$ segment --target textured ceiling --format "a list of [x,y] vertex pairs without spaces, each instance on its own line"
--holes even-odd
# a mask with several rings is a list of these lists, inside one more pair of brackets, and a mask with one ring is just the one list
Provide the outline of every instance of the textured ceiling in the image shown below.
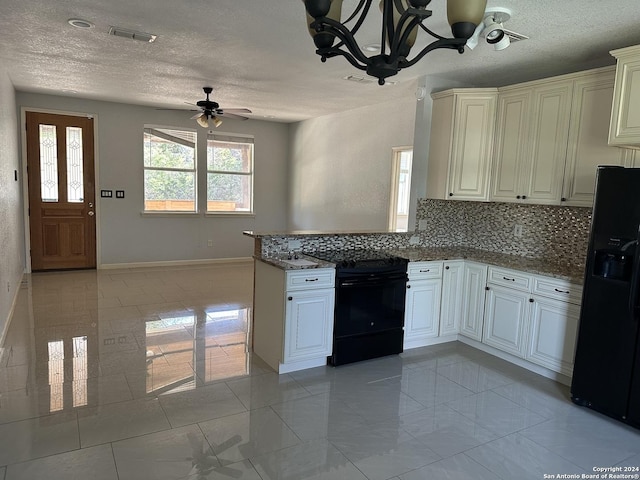
[[[399,81],[395,86],[379,87],[376,83],[359,84],[342,80],[347,74],[361,74],[340,57],[321,63],[306,29],[304,7],[301,0],[0,0],[0,62],[6,67],[17,90],[171,108],[188,108],[185,103],[203,99],[202,86],[214,86],[213,98],[225,108],[250,107],[254,118],[290,122],[383,102],[413,94],[416,76],[429,75],[474,86],[499,86],[613,63],[609,50],[640,43],[640,3],[636,0],[529,0],[488,1],[488,7],[503,6],[513,10],[512,18],[504,27],[531,37],[502,51],[495,51],[482,40],[476,49],[460,55],[450,50],[431,52],[416,65],[389,80]],[[426,23],[436,32],[449,36],[445,0],[432,0],[430,7],[435,14]],[[107,35],[111,25],[159,35],[155,43],[150,44]],[[361,45],[379,42],[379,17],[363,27]],[[81,18],[96,24],[94,29],[81,30],[67,24],[68,18]],[[357,0],[344,0],[344,13],[349,12]]]

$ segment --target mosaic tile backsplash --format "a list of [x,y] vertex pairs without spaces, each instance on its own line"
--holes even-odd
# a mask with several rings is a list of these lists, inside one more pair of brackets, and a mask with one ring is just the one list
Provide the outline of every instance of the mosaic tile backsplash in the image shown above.
[[[299,241],[302,246],[298,250],[307,253],[325,250],[348,249],[392,249],[418,247],[466,247],[533,258],[544,259],[561,264],[582,267],[585,262],[591,218],[591,208],[537,205],[523,205],[506,203],[419,199],[418,203],[416,231],[405,233],[370,233],[336,234],[326,233],[293,235],[264,235],[256,245],[255,255],[269,256],[290,250],[289,241]],[[514,235],[515,224],[522,225],[522,236],[518,237]]]

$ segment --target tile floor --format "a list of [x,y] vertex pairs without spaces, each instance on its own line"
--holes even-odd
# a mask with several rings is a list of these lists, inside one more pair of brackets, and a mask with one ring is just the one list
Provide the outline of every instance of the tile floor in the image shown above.
[[593,474],[593,467],[640,466],[640,432],[571,403],[565,387],[459,343],[409,350],[405,354],[335,368],[325,367],[279,376],[247,350],[250,337],[252,266],[249,262],[217,266],[47,273],[26,276],[0,358],[0,480],[69,479],[115,480],[214,479],[294,480],[543,479],[545,474]]

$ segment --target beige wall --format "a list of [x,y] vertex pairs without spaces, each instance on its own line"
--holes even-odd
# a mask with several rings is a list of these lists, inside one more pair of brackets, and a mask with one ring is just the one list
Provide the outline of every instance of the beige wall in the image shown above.
[[21,172],[19,161],[18,123],[17,119],[15,93],[14,88],[5,70],[0,65],[0,346],[4,335],[10,311],[24,270],[23,221],[23,213],[21,195],[21,182],[14,179],[15,171]]
[[308,120],[291,125],[289,180],[289,230],[385,230],[388,226],[388,212],[390,199],[392,167],[392,147],[413,146],[416,105],[416,99],[412,92],[407,98],[390,102]]
[[[153,108],[115,103],[85,100],[68,97],[33,94],[19,92],[16,97],[19,107],[53,110],[95,115],[97,128],[98,173],[97,195],[100,255],[98,265],[195,260],[213,258],[251,257],[253,250],[253,240],[242,235],[243,230],[269,230],[286,228],[286,206],[287,188],[286,173],[288,138],[288,127],[284,124],[251,120],[245,122],[226,120],[216,131],[254,135],[255,144],[255,173],[254,198],[255,216],[216,216],[192,215],[157,216],[141,215],[143,208],[143,151],[142,142],[144,124],[152,124],[173,127],[198,128],[198,169],[206,170],[206,131],[189,119],[192,114],[188,111],[159,111]],[[100,199],[99,189],[125,190],[125,199]],[[199,195],[205,195],[205,175],[200,175]],[[214,247],[207,247],[208,240],[212,240]]]

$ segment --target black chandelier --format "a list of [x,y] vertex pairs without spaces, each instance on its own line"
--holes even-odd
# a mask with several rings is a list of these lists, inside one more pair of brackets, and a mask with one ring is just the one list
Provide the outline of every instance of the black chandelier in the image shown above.
[[[342,4],[343,0],[303,0],[306,8],[309,31],[317,48],[316,53],[321,56],[322,63],[328,58],[340,55],[344,57],[355,67],[378,79],[380,85],[384,84],[386,78],[395,75],[402,69],[412,66],[431,51],[440,48],[451,48],[463,54],[466,43],[482,20],[486,5],[486,0],[447,0],[447,14],[453,38],[442,37],[423,25],[423,21],[432,15],[431,10],[425,9],[431,0],[380,0],[379,6],[382,11],[382,36],[379,54],[368,57],[357,43],[354,36],[363,23],[374,0],[360,0],[353,13],[341,24]],[[436,39],[412,58],[408,58],[417,36],[418,27]],[[346,25],[354,21],[352,28]]]

